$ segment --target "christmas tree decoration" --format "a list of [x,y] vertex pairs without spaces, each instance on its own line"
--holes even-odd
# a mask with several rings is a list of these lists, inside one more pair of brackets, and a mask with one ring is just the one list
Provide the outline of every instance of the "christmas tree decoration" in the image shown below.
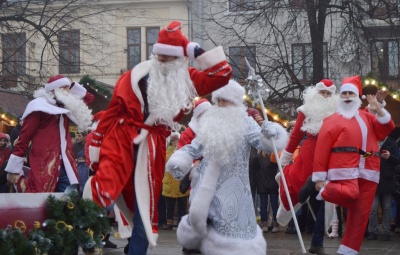
[[27,226],[22,218],[13,222],[5,229],[0,231],[0,255],[25,255],[29,254],[38,255],[76,255],[80,246],[84,254],[101,255],[104,236],[102,235],[110,230],[109,221],[104,215],[106,215],[105,209],[100,207],[90,200],[86,200],[81,198],[76,190],[64,195],[60,200],[52,195],[48,196],[46,203],[46,214],[47,218],[43,223],[35,221],[31,230],[27,231]]

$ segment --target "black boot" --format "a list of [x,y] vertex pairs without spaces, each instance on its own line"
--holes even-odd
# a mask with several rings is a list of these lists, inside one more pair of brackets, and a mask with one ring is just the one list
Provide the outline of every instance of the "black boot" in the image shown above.
[[105,243],[104,248],[110,248],[114,249],[117,248],[117,245],[112,242],[109,239],[110,235],[108,232],[103,240]]
[[124,254],[128,254],[129,250],[129,247],[131,238],[127,238],[128,242],[126,246],[124,248]]

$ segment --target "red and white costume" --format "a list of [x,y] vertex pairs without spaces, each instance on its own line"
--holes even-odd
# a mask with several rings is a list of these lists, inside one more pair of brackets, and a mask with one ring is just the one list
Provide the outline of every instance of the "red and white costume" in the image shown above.
[[[146,125],[144,111],[146,97],[142,93],[138,83],[144,77],[150,73],[151,62],[147,61],[139,64],[130,71],[123,74],[117,82],[109,107],[103,116],[96,130],[98,137],[102,137],[99,161],[99,167],[96,173],[90,181],[93,200],[105,208],[115,202],[128,219],[132,219],[135,191],[140,212],[148,241],[151,246],[155,246],[158,235],[158,216],[157,207],[164,171],[166,152],[166,139],[170,134],[169,128],[163,125]],[[196,59],[203,71],[193,68],[189,68],[190,77],[196,89],[199,96],[206,95],[228,83],[232,70],[226,60],[222,47],[218,47],[201,55]],[[134,159],[134,145],[133,141],[141,129],[146,129],[149,133],[145,139],[138,147],[136,163]],[[131,182],[134,174],[135,184]],[[91,156],[92,161],[95,158]]]
[[[321,189],[320,194],[324,200],[332,203],[341,205],[347,208],[346,230],[338,251],[339,254],[358,254],[364,235],[377,185],[379,181],[380,158],[379,154],[378,141],[382,140],[393,131],[394,125],[390,115],[386,110],[382,109],[386,115],[380,117],[363,110],[358,110],[358,114],[350,118],[343,117],[340,113],[336,113],[326,118],[321,128],[316,146],[314,160],[312,179],[314,182],[328,180],[327,184]],[[361,155],[364,151],[372,154],[367,157]],[[361,93],[361,85],[359,89]]]
[[[65,85],[69,86],[72,83],[65,77],[58,75],[58,79],[52,82],[46,83],[46,87],[35,92],[36,98],[29,102],[22,117],[24,123],[21,130],[18,141],[8,162],[6,172],[23,174],[22,169],[28,148],[31,142],[33,144],[29,154],[30,170],[28,178],[20,178],[18,185],[18,191],[30,193],[47,192],[54,192],[56,187],[61,165],[64,165],[70,184],[74,184],[78,183],[78,176],[77,167],[72,149],[72,142],[69,133],[69,125],[71,120],[77,123],[77,119],[72,115],[70,110],[58,106],[55,99],[47,94],[52,90]],[[93,95],[87,92],[85,88],[80,84],[74,83],[73,89],[69,93],[76,95],[90,104],[93,100]]]

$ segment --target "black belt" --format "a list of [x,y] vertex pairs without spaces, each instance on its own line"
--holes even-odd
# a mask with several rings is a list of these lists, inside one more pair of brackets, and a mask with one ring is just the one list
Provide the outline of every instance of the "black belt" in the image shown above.
[[332,154],[333,153],[338,152],[344,152],[357,153],[361,155],[365,158],[369,157],[369,156],[373,155],[377,157],[380,157],[380,153],[379,152],[375,152],[373,151],[367,152],[361,149],[354,147],[335,147],[331,149]]

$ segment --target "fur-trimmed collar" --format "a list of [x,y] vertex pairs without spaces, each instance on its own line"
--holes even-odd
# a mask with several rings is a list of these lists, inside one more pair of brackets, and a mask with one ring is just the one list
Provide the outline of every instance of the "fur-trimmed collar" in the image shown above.
[[54,94],[50,92],[46,92],[45,89],[46,88],[39,88],[39,89],[35,91],[33,95],[35,99],[36,98],[42,97],[44,98],[51,104],[56,105],[56,101],[54,97]]

